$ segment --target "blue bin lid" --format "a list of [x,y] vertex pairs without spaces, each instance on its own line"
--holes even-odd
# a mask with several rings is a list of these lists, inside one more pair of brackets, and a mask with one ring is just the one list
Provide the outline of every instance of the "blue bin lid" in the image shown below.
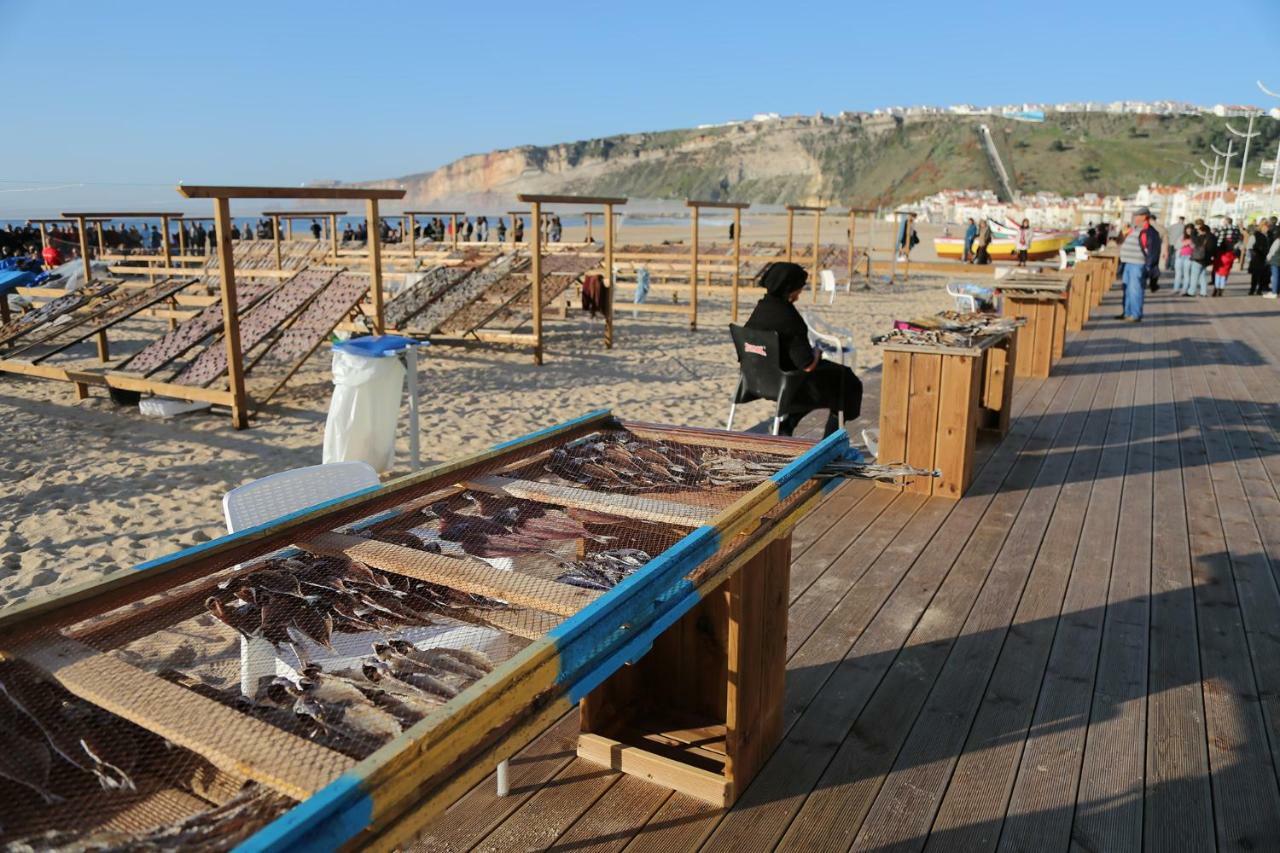
[[412,346],[429,346],[428,342],[409,337],[397,335],[382,335],[355,338],[334,344],[334,348],[349,353],[373,358],[393,355]]

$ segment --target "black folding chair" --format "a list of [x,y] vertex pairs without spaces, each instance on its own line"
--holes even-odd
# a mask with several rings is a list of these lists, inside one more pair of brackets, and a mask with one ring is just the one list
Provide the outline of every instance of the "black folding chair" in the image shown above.
[[790,414],[805,414],[812,410],[812,406],[797,399],[808,377],[804,370],[785,371],[781,368],[779,339],[776,332],[751,329],[731,324],[729,328],[734,343],[740,368],[740,377],[730,410],[726,429],[731,430],[737,404],[763,399],[775,401],[776,405],[771,433],[777,436],[783,416]]

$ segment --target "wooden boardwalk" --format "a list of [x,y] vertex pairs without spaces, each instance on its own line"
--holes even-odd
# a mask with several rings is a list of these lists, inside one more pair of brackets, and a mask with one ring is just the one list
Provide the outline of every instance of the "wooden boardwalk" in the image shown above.
[[853,482],[838,491],[795,532],[783,743],[735,807],[726,811],[575,759],[576,714],[563,718],[511,762],[511,796],[497,799],[491,776],[428,828],[418,845],[423,850],[725,851],[964,850],[1280,850],[1280,438],[1280,313],[1275,302],[1247,297],[1238,283],[1226,299],[1194,300],[1158,294],[1143,324],[1117,323],[1118,290],[1084,331],[1072,336],[1053,378],[1018,382],[1013,428],[1001,443],[982,447],[975,483],[962,501],[928,500]]

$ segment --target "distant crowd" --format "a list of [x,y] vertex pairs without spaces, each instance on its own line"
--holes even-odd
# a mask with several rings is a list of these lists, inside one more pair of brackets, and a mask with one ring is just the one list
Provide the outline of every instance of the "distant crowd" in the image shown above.
[[1275,299],[1280,292],[1280,235],[1276,216],[1262,219],[1242,230],[1228,217],[1216,228],[1211,229],[1202,218],[1188,224],[1182,216],[1170,229],[1172,233],[1164,263],[1165,269],[1173,273],[1173,291],[1186,296],[1221,296],[1227,286],[1228,278],[1233,268],[1247,269],[1250,276],[1250,294]]

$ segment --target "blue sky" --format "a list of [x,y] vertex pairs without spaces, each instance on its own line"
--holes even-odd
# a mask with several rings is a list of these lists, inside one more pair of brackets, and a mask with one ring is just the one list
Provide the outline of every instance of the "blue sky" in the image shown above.
[[[1270,105],[1253,84],[1260,77],[1280,90],[1278,0],[1245,0],[1229,18],[1211,22],[1202,2],[1037,4],[1030,2],[738,2],[358,2],[73,2],[62,4],[0,0],[0,43],[9,79],[24,84],[7,105],[7,130],[0,138],[0,216],[103,196],[165,202],[176,182],[294,184],[322,177],[356,181],[427,170],[465,154],[529,143],[544,143],[742,118],[757,112],[805,113],[866,109],[890,104],[1176,98],[1200,103],[1247,102]],[[85,187],[26,190],[67,183]]]

